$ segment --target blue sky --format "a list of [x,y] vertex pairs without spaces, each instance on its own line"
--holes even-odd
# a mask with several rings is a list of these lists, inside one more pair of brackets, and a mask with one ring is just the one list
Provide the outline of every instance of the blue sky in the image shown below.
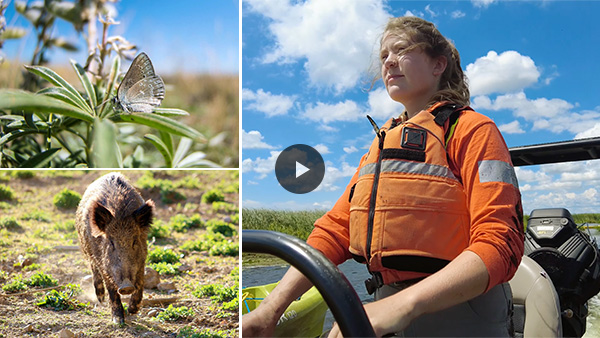
[[[367,91],[373,50],[377,50],[380,35],[387,18],[392,16],[415,15],[434,22],[445,36],[453,40],[461,55],[463,69],[469,77],[473,108],[493,119],[499,127],[509,147],[600,136],[600,65],[598,61],[600,28],[596,25],[600,2],[594,1],[392,1],[372,0],[288,1],[244,0],[242,4],[242,134],[243,206],[247,208],[307,209],[330,208],[340,196],[374,135],[365,115],[370,114],[379,124],[402,112],[402,105],[389,100],[380,80],[371,91]],[[544,207],[566,207],[574,213],[600,212],[600,161],[577,162],[516,168],[525,212]],[[308,144],[320,150],[326,162],[326,176],[317,191],[302,195],[289,193],[278,185],[274,172],[274,163],[280,151],[295,143]]]
[[[239,0],[207,1],[188,0],[164,1],[124,0],[114,4],[117,13],[116,20],[121,23],[109,29],[109,36],[121,35],[147,53],[152,60],[157,72],[161,74],[177,71],[186,72],[221,73],[234,74],[239,72]],[[71,58],[83,64],[87,55],[85,41],[75,33],[72,27],[58,19],[54,34],[66,37],[69,41],[77,42],[81,52],[74,54],[57,51],[49,54],[51,61],[57,63],[66,63]],[[10,60],[18,57],[29,62],[34,48],[34,36],[30,34],[26,40],[6,41],[3,51]],[[9,26],[17,26],[29,29],[32,25],[19,15],[15,15],[14,1],[8,0],[10,3],[5,14]]]

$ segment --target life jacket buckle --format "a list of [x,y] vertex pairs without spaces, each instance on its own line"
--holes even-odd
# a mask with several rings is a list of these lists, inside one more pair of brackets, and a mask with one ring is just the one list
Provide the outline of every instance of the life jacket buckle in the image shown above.
[[376,272],[371,272],[372,277],[366,280],[365,281],[365,286],[369,295],[373,294],[377,289],[382,287],[384,285],[383,280],[383,278],[380,272],[374,271]]

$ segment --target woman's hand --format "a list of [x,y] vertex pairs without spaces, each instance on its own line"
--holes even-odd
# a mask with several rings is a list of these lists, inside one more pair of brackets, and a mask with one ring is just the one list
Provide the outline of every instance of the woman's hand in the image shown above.
[[252,311],[242,316],[242,337],[272,337],[277,323],[278,318],[274,318],[271,313],[266,313],[260,306]]

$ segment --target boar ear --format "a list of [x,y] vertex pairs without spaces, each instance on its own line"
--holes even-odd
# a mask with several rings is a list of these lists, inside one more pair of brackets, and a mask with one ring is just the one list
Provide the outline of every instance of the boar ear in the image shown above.
[[134,219],[136,220],[137,224],[139,224],[141,228],[148,228],[152,224],[155,204],[152,200],[147,200],[145,204],[136,210],[133,214]]
[[94,237],[98,237],[104,234],[107,224],[110,223],[113,218],[112,213],[108,210],[101,204],[96,201],[92,207],[92,216],[90,221],[91,233]]

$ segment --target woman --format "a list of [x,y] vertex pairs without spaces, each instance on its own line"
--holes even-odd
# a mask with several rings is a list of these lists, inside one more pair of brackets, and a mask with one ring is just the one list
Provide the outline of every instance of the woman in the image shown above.
[[[413,16],[390,19],[383,33],[380,46],[381,76],[391,98],[403,104],[406,110],[398,118],[390,120],[380,129],[372,122],[377,135],[346,190],[331,211],[318,220],[307,242],[322,252],[337,265],[351,258],[366,264],[372,276],[366,283],[370,293],[375,292],[375,301],[364,306],[377,335],[395,334],[409,336],[511,336],[511,292],[506,282],[514,275],[523,253],[523,230],[520,194],[507,147],[495,124],[488,118],[469,109],[469,93],[457,50],[431,23]],[[264,300],[259,308],[243,317],[242,332],[244,337],[270,335],[286,307],[310,287],[311,283],[292,267],[274,291]],[[329,337],[342,336],[335,325]]]

